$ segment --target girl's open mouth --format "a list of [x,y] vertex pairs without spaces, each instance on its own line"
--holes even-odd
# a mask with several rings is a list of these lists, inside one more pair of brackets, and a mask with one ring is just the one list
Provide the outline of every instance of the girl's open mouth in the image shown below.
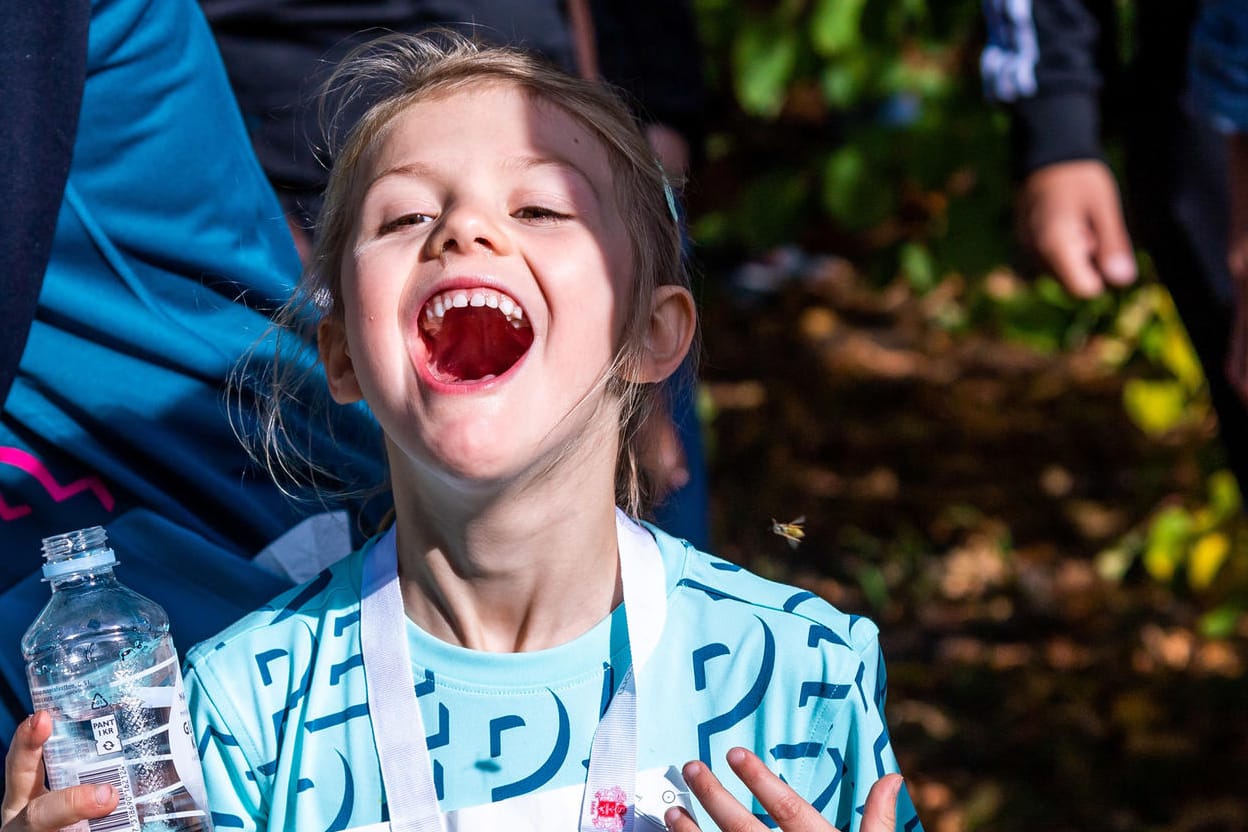
[[426,303],[420,317],[420,335],[429,357],[428,368],[434,380],[447,384],[467,384],[488,381],[504,374],[515,365],[531,346],[534,335],[521,307],[514,299],[493,288],[453,289],[431,297]]

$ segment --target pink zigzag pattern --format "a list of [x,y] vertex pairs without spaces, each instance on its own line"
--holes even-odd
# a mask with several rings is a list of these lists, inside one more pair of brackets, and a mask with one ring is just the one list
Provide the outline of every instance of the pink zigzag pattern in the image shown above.
[[[10,447],[0,447],[0,463],[13,466],[33,476],[55,501],[59,503],[84,491],[92,491],[106,511],[111,511],[114,505],[114,498],[98,476],[84,477],[65,485],[59,484],[44,464],[36,457],[18,448]],[[9,506],[0,497],[0,519],[8,522],[29,514],[32,509],[28,506]]]
[[0,495],[0,520],[7,522],[18,519],[31,513],[32,509],[27,505],[9,506]]

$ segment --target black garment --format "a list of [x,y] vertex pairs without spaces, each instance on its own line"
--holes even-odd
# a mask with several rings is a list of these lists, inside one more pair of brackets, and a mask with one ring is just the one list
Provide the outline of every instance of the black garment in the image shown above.
[[[199,0],[216,36],[257,154],[287,211],[305,226],[311,227],[327,176],[328,160],[315,149],[323,146],[314,99],[328,72],[348,50],[384,31],[415,32],[441,26],[493,43],[517,46],[534,51],[570,73],[578,69],[564,0],[219,0]],[[645,120],[671,125],[696,140],[703,98],[699,58],[692,17],[686,2],[663,0],[627,4],[613,0],[594,0],[592,4],[602,75],[632,96]]]
[[5,252],[5,278],[0,296],[0,406],[5,400],[22,355],[51,248],[53,233],[69,169],[86,71],[87,35],[91,12],[90,0],[52,3],[34,13],[22,3],[0,4],[0,114],[0,159],[0,197],[5,207],[0,213],[0,251]]
[[693,14],[684,0],[591,0],[602,77],[622,90],[630,97],[645,122],[664,124],[677,130],[689,143],[692,157],[697,160],[704,134],[703,120],[705,103],[701,57]]
[[985,89],[989,97],[1010,105],[1016,170],[1022,176],[1053,162],[1102,157],[1102,134],[1119,136],[1126,152],[1125,206],[1134,241],[1149,251],[1186,327],[1206,375],[1230,466],[1242,486],[1248,487],[1248,411],[1226,379],[1224,369],[1233,315],[1231,281],[1226,262],[1229,208],[1225,138],[1191,113],[1185,103],[1189,38],[1199,7],[1199,0],[1172,0],[1134,4],[1134,52],[1128,64],[1120,62],[1113,0],[1033,0],[1021,16],[1009,17],[1004,0],[985,0],[990,42],[983,59]]

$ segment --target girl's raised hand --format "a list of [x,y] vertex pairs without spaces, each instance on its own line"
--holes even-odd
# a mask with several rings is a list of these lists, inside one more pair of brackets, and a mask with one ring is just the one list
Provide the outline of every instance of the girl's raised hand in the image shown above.
[[0,832],[52,832],[82,820],[104,817],[116,807],[119,795],[107,785],[79,786],[52,791],[47,791],[44,782],[43,745],[52,733],[52,720],[47,712],[41,711],[19,724],[6,757],[4,802],[0,809]]
[[[757,756],[742,748],[733,748],[726,754],[729,765],[783,832],[836,832],[835,828],[809,803],[768,769]],[[685,765],[683,775],[692,792],[709,815],[721,829],[733,832],[763,832],[767,827],[729,793],[705,765],[695,761]],[[860,832],[894,832],[897,798],[902,782],[901,775],[889,774],[877,781],[871,788],[866,803]],[[666,813],[665,821],[670,832],[698,832],[699,827],[683,809],[673,808]]]

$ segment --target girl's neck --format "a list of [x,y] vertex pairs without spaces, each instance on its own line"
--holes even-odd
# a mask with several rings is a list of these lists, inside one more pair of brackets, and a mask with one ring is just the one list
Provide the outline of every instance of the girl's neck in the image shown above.
[[424,630],[449,643],[491,652],[515,652],[540,650],[568,642],[590,629],[622,601],[612,488],[594,487],[574,476],[554,488],[524,488],[520,494],[480,502],[456,499],[433,505],[426,499],[412,499],[396,481],[397,539],[400,579],[407,615]]

